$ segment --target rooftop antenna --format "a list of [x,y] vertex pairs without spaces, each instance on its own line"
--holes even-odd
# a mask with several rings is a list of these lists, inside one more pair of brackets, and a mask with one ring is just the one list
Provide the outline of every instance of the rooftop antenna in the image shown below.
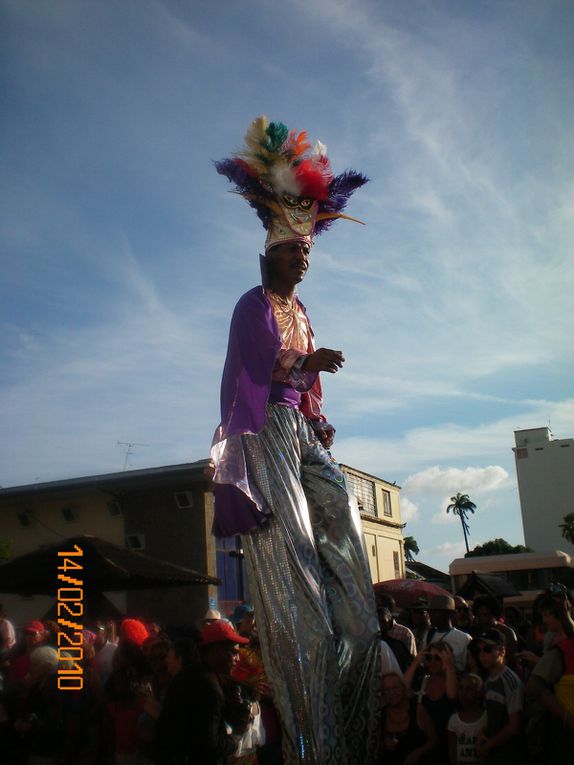
[[128,465],[128,461],[133,452],[133,447],[137,446],[141,446],[146,447],[150,445],[148,444],[139,443],[133,442],[121,442],[117,441],[117,445],[127,447],[123,469],[124,472],[126,470]]

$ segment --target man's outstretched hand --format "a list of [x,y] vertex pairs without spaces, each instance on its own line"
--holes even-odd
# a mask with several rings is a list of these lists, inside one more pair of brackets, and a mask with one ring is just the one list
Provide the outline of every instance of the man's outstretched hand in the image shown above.
[[323,372],[335,373],[342,367],[345,360],[342,352],[325,348],[320,348],[306,358],[302,366],[303,370],[313,372]]

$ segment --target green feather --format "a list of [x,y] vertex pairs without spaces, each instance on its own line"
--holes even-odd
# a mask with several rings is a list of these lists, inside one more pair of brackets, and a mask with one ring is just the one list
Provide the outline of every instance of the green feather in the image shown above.
[[282,122],[271,122],[268,126],[266,132],[268,136],[267,147],[268,151],[278,153],[288,136],[288,129]]

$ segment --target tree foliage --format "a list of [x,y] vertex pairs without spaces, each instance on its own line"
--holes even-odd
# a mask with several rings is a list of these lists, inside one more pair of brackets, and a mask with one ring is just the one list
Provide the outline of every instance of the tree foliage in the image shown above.
[[494,555],[510,554],[532,552],[532,549],[523,545],[517,545],[513,546],[504,539],[502,538],[496,538],[476,547],[471,551],[466,553],[465,557],[472,557]]
[[470,528],[467,519],[467,513],[474,513],[476,506],[470,499],[469,495],[458,492],[455,496],[451,497],[451,504],[448,505],[446,509],[447,515],[451,510],[454,515],[458,515],[461,521],[467,554],[469,552],[468,535],[469,537]]
[[405,558],[407,562],[411,562],[414,560],[414,556],[419,554],[420,550],[418,545],[413,536],[408,536],[404,538],[404,546]]

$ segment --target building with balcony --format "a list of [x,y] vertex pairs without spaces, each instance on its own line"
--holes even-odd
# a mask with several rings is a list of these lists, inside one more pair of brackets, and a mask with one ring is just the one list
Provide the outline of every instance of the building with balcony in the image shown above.
[[358,503],[371,575],[374,582],[405,577],[404,544],[402,530],[405,524],[401,523],[400,506],[400,486],[343,464],[341,467],[346,477],[348,488],[354,494]]

